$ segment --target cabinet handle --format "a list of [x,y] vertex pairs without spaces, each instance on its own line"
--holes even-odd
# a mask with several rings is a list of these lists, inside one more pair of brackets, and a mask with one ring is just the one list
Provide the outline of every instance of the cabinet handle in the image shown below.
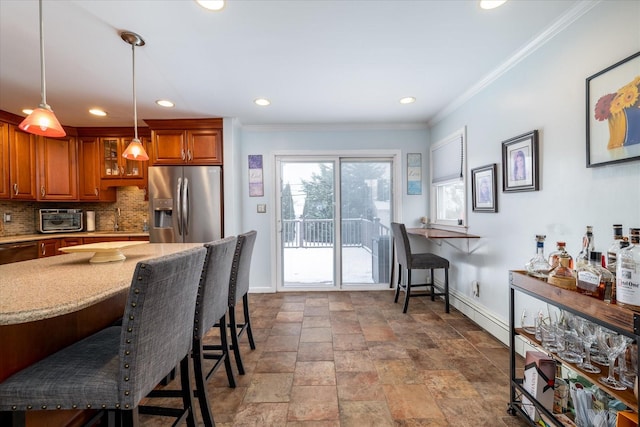
[[184,161],[186,157],[185,154],[185,152],[183,148],[181,148],[181,159]]
[[97,187],[94,189],[94,193],[97,197],[99,195],[99,191]]
[[14,194],[17,195],[19,194],[18,185],[19,184],[15,183],[13,184]]
[[41,243],[41,252],[42,256],[45,256],[46,254],[46,247],[45,243]]
[[121,175],[124,175],[125,174],[125,170],[124,166],[122,166],[120,167],[121,173]]
[[44,197],[46,193],[45,188],[44,186],[41,186],[41,196]]
[[188,161],[192,161],[193,157],[192,152],[191,150],[187,150],[187,155]]

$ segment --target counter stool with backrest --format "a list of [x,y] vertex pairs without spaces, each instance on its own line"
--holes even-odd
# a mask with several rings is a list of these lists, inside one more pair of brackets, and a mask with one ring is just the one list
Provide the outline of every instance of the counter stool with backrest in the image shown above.
[[[405,297],[403,309],[403,313],[406,313],[408,309],[409,298],[416,297],[430,296],[433,302],[436,296],[444,296],[445,302],[445,311],[449,314],[449,286],[448,277],[449,261],[446,259],[431,253],[412,253],[410,243],[405,225],[400,223],[391,223],[392,232],[396,251],[396,255],[399,266],[398,279],[394,302],[397,303],[399,295],[401,289],[405,291]],[[430,283],[425,283],[413,284],[411,281],[411,273],[413,269],[426,269],[430,270]],[[436,287],[434,279],[434,269],[444,269],[445,280],[444,283],[444,289],[440,292],[436,292]],[[417,287],[431,288],[429,293],[424,293],[412,294],[411,289]],[[405,275],[403,268],[406,269],[406,281],[402,281]]]
[[[236,247],[229,282],[229,325],[232,343],[231,348],[233,349],[238,371],[243,376],[245,372],[240,353],[239,340],[242,334],[246,332],[251,349],[256,349],[251,327],[248,296],[251,260],[257,234],[255,229],[246,233],[238,235]],[[236,305],[242,301],[244,318],[243,323],[237,323],[236,314]]]
[[12,426],[24,421],[24,412],[31,410],[87,409],[102,409],[110,412],[110,421],[123,426],[138,425],[139,402],[179,363],[181,371],[182,408],[174,410],[178,419],[194,427],[195,421],[188,363],[192,344],[195,303],[206,250],[200,247],[140,262],[136,266],[126,304],[122,325],[109,327],[63,349],[16,373],[0,384],[0,410],[5,411],[1,419],[6,420],[10,417]]

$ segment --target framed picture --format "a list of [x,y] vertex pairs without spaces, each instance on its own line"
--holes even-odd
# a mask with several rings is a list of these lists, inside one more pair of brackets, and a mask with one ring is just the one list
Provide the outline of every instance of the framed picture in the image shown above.
[[263,159],[262,155],[249,155],[248,158],[249,182],[249,197],[260,197],[264,196],[263,171]]
[[534,191],[539,190],[538,175],[538,131],[535,130],[504,141],[502,145],[503,173],[503,192],[511,192]]
[[422,193],[421,158],[421,153],[407,153],[407,195],[421,195]]
[[471,170],[472,190],[472,210],[475,212],[498,212],[497,201],[496,163],[490,165],[479,167]]
[[640,51],[629,57],[591,76],[586,79],[586,143],[587,167],[592,167],[640,159]]

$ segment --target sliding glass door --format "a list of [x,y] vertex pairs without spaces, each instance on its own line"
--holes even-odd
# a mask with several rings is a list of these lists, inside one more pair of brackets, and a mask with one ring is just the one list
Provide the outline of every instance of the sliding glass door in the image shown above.
[[388,286],[389,281],[391,244],[389,230],[393,203],[392,158],[287,156],[276,158],[279,176],[277,224],[278,228],[278,289],[339,289],[356,286],[372,289]]

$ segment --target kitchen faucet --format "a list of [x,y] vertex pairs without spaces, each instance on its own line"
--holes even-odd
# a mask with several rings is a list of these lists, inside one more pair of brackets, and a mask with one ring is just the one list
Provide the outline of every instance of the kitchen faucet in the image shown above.
[[114,231],[119,231],[119,225],[118,221],[121,214],[121,212],[120,208],[115,208],[114,223]]

